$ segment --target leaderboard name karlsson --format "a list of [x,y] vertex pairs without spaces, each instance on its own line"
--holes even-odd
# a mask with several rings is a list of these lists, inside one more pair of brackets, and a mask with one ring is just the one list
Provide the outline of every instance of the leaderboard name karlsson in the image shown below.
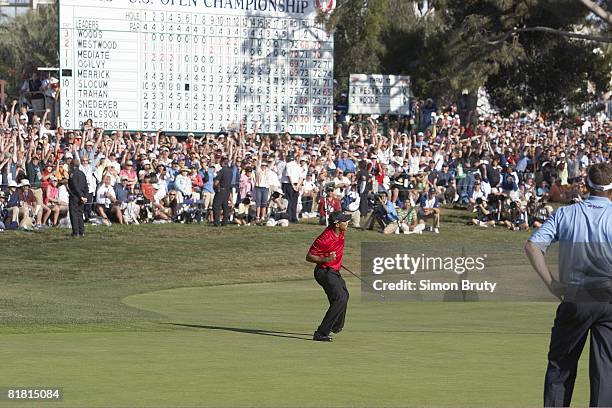
[[433,282],[430,280],[425,280],[413,281],[404,279],[396,282],[385,282],[379,279],[374,281],[372,284],[373,289],[377,291],[459,291],[457,290],[484,292],[494,293],[497,283],[487,281],[479,282],[475,282],[465,279],[460,282]]

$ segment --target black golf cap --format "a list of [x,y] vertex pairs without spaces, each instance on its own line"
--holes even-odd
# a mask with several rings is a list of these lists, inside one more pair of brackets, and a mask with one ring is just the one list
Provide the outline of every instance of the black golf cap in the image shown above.
[[337,224],[336,223],[349,221],[352,218],[351,215],[345,214],[341,211],[337,211],[330,214],[328,218],[329,225],[333,224]]

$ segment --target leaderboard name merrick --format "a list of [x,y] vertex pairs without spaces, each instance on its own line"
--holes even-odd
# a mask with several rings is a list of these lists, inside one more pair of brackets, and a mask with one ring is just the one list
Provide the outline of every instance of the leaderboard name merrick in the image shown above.
[[310,0],[156,0],[129,0],[133,4],[160,4],[166,6],[204,7],[208,8],[227,9],[232,9],[250,11],[261,11],[291,13],[303,13],[310,8]]
[[372,285],[373,289],[377,291],[456,291],[460,290],[465,291],[473,291],[494,293],[497,283],[486,281],[480,282],[476,282],[464,279],[460,282],[433,282],[430,280],[420,280],[417,282],[409,280],[402,280],[394,282],[385,282],[379,279],[374,281]]

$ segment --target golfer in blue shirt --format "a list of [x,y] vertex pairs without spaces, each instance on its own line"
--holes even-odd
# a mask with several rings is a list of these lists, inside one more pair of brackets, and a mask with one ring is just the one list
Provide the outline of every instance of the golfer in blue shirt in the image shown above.
[[[544,391],[544,406],[549,407],[565,407],[570,405],[579,359],[590,331],[590,407],[612,406],[612,200],[612,163],[600,163],[592,166],[588,173],[588,183],[590,195],[585,201],[557,209],[529,239],[525,249],[534,268],[553,294],[561,300],[552,329]],[[560,268],[558,282],[551,274],[545,262],[544,253],[553,242],[559,242],[560,248],[559,264]]]

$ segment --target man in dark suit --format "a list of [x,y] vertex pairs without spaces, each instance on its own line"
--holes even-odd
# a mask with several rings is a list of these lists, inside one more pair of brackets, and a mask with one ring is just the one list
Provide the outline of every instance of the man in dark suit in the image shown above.
[[[227,225],[229,221],[229,213],[230,211],[228,203],[232,186],[233,173],[231,168],[229,167],[227,158],[223,158],[221,162],[222,169],[217,174],[214,180],[215,195],[213,201],[213,206],[214,226]],[[220,223],[221,211],[223,215],[222,223]]]
[[80,164],[80,160],[76,158],[72,160],[72,167],[68,183],[69,197],[69,213],[72,229],[72,237],[83,237],[85,232],[84,225],[84,208],[87,201],[88,187],[86,176],[79,168]]

